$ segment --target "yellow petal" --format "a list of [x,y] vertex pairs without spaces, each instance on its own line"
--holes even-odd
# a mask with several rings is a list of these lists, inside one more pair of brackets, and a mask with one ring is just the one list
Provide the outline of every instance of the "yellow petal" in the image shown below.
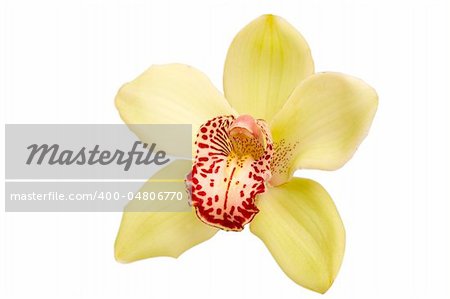
[[311,290],[324,294],[332,284],[339,270],[343,257],[345,246],[345,231],[339,215],[331,198],[321,185],[311,180],[295,178],[290,182],[278,187],[271,188],[259,198],[258,206],[260,210],[251,223],[250,230],[263,241],[283,271],[296,283]]
[[378,98],[374,89],[359,79],[347,75],[335,73],[320,73],[312,76],[301,83],[295,90],[280,112],[273,119],[271,126],[275,147],[280,146],[279,153],[286,153],[278,164],[278,168],[273,170],[273,184],[276,185],[288,180],[293,172],[299,168],[308,168],[328,170],[334,170],[345,164],[352,156],[368,132],[375,114],[378,103]]
[[298,31],[282,18],[271,15],[263,15],[250,23],[237,34],[228,51],[224,72],[224,87],[225,95],[233,107],[241,114],[250,114],[254,117],[269,121],[282,106],[299,82],[315,72],[313,62],[308,45]]
[[[145,205],[154,203],[147,201],[141,201],[133,200],[127,206],[123,215],[122,220],[115,244],[115,256],[116,260],[124,263],[152,257],[162,256],[177,257],[185,251],[198,244],[211,238],[218,230],[205,224],[198,219],[193,210],[189,212],[169,212],[170,204],[167,205],[168,212],[129,212],[134,211],[145,210]],[[165,168],[150,179],[167,178],[171,177],[176,178],[184,177],[190,170],[192,163],[188,161],[177,160]],[[162,191],[185,192],[185,184],[181,179],[175,188],[172,183],[169,191],[164,183],[147,182],[139,192],[158,192]]]
[[[194,140],[199,126],[207,120],[219,115],[235,114],[233,110],[223,96],[203,73],[192,67],[180,64],[167,64],[169,65],[152,66],[137,78],[121,87],[115,99],[116,106],[123,120],[128,124],[192,124],[192,140]],[[142,140],[148,142],[152,141],[151,132],[135,132]],[[140,127],[129,127],[136,130]]]

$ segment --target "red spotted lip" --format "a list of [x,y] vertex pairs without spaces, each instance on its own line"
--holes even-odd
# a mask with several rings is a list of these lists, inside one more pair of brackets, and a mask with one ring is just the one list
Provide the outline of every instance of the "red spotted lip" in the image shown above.
[[194,208],[199,219],[208,224],[226,230],[239,231],[243,229],[245,224],[249,223],[259,211],[255,204],[255,199],[258,194],[265,192],[266,188],[266,181],[271,178],[270,165],[273,152],[272,138],[264,120],[255,120],[250,116],[241,116],[237,118],[233,116],[219,116],[208,121],[200,127],[196,143],[197,149],[192,171],[186,176],[186,185],[191,197],[191,203]]

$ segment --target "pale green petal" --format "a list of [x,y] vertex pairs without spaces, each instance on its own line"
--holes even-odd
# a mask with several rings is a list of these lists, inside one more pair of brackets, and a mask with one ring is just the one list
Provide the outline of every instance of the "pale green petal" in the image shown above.
[[[122,118],[127,124],[192,124],[192,140],[194,140],[200,125],[210,119],[219,115],[236,114],[222,94],[217,90],[203,73],[192,67],[180,64],[154,65],[132,81],[123,85],[118,92],[115,102]],[[144,131],[135,132],[144,142],[152,143],[152,132]],[[141,127],[130,127],[133,131]]]
[[275,145],[281,146],[280,153],[286,153],[272,172],[274,176],[271,183],[277,185],[288,180],[293,172],[299,168],[307,168],[329,170],[337,169],[346,163],[352,156],[368,132],[377,109],[378,98],[374,89],[361,80],[347,75],[335,73],[318,73],[303,81],[295,90],[280,112],[275,116],[271,124],[271,130]]
[[321,185],[311,180],[295,178],[291,182],[270,189],[259,197],[258,206],[260,211],[252,221],[250,227],[251,231],[263,241],[283,271],[296,283],[311,290],[324,294],[331,286],[339,270],[343,257],[345,246],[345,231],[339,215],[331,198]]
[[226,97],[234,108],[241,114],[250,114],[254,117],[269,121],[282,106],[296,86],[305,78],[314,73],[314,66],[309,47],[305,40],[296,29],[283,19],[277,16],[269,15],[263,15],[250,23],[237,34],[228,51],[224,72],[224,89]]
[[[193,210],[189,212],[131,212],[129,211],[145,210],[145,205],[154,203],[143,201],[132,200],[127,206],[123,215],[122,220],[115,244],[115,256],[116,260],[124,263],[152,257],[162,256],[177,257],[190,248],[198,244],[211,238],[218,230],[205,224],[198,219]],[[191,162],[179,160],[174,162],[155,175],[149,180],[154,180],[159,178],[182,177],[190,171]],[[168,191],[166,186],[162,183],[147,182],[139,192],[151,192]],[[184,182],[180,180],[179,184],[175,188],[171,187],[170,191],[179,192],[185,192],[185,187]],[[168,211],[171,204],[167,204]]]

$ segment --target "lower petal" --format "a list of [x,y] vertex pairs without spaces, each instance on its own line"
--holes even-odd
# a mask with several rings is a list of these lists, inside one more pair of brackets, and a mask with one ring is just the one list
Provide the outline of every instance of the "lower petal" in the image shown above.
[[[189,212],[133,212],[141,209],[136,205],[141,205],[150,204],[146,201],[133,201],[128,204],[123,215],[122,220],[115,244],[115,258],[120,262],[131,262],[142,259],[160,256],[167,256],[176,258],[185,251],[194,246],[212,237],[218,230],[201,222],[196,216],[193,209]],[[183,161],[179,160],[174,162],[155,175],[150,180],[170,177],[183,178],[190,169],[191,165],[190,161]],[[153,183],[150,181],[144,185],[140,192],[155,192],[166,191],[163,183]],[[182,179],[176,189],[170,188],[175,192],[185,192],[185,185],[183,180]],[[141,210],[146,210],[143,206]]]
[[292,181],[278,187],[271,188],[265,193],[259,196],[257,204],[260,211],[250,224],[251,231],[263,241],[283,271],[296,283],[311,290],[324,294],[332,284],[339,270],[343,257],[345,245],[345,231],[339,215],[333,202],[329,195],[322,186],[311,180],[295,178]]

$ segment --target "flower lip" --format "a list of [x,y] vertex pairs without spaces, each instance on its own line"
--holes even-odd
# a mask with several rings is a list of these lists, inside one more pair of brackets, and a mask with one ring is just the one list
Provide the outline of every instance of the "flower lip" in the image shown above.
[[191,192],[191,202],[199,219],[208,224],[226,230],[241,231],[245,225],[250,222],[259,210],[255,204],[255,196],[266,191],[266,181],[271,178],[270,163],[273,151],[270,132],[264,121],[254,119],[250,116],[245,115],[237,118],[233,116],[222,116],[211,119],[201,126],[196,140],[197,152],[191,174],[186,177],[186,184]]

